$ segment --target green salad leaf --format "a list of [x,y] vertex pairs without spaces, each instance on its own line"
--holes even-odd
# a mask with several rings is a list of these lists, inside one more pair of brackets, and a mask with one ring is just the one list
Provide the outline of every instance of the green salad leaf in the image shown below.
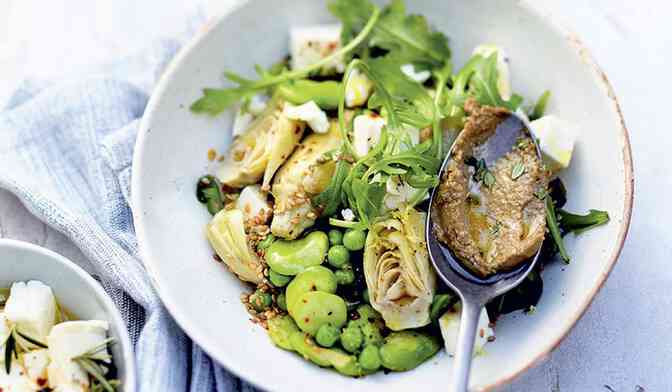
[[[386,50],[397,58],[405,63],[425,64],[433,67],[441,67],[451,56],[448,40],[445,35],[430,28],[424,16],[418,15],[407,15],[404,4],[402,0],[393,0],[381,13],[380,21],[374,27],[371,35],[365,44],[368,47],[378,47]],[[377,8],[368,0],[336,0],[329,4],[329,10],[341,21],[343,28],[341,37],[343,44],[348,43],[361,30],[364,23]]]
[[343,160],[339,160],[336,165],[333,177],[326,189],[312,200],[313,204],[323,208],[322,214],[329,216],[334,215],[342,201],[342,186],[343,182],[348,175],[352,165]]

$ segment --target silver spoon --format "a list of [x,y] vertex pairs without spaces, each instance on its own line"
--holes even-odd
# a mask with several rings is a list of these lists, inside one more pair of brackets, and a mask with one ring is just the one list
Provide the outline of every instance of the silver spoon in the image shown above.
[[[521,283],[534,267],[539,257],[541,249],[528,261],[511,270],[482,278],[471,273],[455,258],[450,250],[435,237],[433,227],[432,212],[438,191],[438,186],[433,191],[430,199],[429,210],[426,226],[426,237],[430,257],[438,274],[448,286],[458,294],[462,304],[461,317],[454,366],[451,391],[458,392],[467,391],[474,346],[479,318],[482,308],[494,298],[514,288]],[[525,120],[512,113],[499,124],[495,132],[486,142],[481,156],[488,165],[511,150],[520,136],[530,136],[535,144],[537,153],[541,160],[540,150]],[[452,157],[452,149],[442,164],[439,176],[441,179]]]

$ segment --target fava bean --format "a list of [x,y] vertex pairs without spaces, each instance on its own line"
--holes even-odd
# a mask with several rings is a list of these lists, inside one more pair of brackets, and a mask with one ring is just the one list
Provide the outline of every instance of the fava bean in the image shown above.
[[274,344],[284,349],[292,351],[293,347],[290,341],[291,334],[295,332],[299,332],[298,328],[289,315],[270,318],[267,323],[269,336]]
[[333,294],[336,292],[337,286],[337,282],[335,276],[328,268],[321,266],[315,266],[307,269],[303,272],[299,274],[291,281],[286,290],[286,297],[288,309],[291,312],[293,305],[300,296],[307,292],[314,291],[319,291]]
[[324,260],[329,247],[329,243],[327,235],[323,232],[319,231],[315,231],[310,233],[302,239],[292,240],[276,240],[269,246],[266,252],[265,259],[271,269],[280,274],[294,276],[312,266],[320,265]]
[[304,292],[294,303],[290,303],[289,312],[299,328],[313,337],[321,326],[328,324],[338,328],[343,326],[347,319],[347,307],[344,300],[340,297],[336,295],[319,291]]
[[380,354],[382,365],[386,368],[395,371],[404,371],[412,369],[418,366],[433,356],[440,350],[441,346],[436,338],[416,332],[410,331],[393,332],[384,339],[384,343],[380,349]]

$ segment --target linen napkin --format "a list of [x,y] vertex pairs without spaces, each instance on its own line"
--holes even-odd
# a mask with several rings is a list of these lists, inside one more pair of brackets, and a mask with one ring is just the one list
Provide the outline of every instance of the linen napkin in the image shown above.
[[15,194],[36,217],[67,236],[77,245],[94,266],[95,274],[122,313],[135,347],[140,391],[245,391],[254,389],[211,361],[198,346],[192,343],[175,323],[162,305],[139,258],[129,201],[131,164],[137,129],[152,87],[161,71],[191,33],[177,39],[166,39],[155,42],[140,53],[121,56],[119,61],[100,65],[87,74],[97,76],[66,80],[25,80],[12,95],[6,107],[0,111],[0,186]]

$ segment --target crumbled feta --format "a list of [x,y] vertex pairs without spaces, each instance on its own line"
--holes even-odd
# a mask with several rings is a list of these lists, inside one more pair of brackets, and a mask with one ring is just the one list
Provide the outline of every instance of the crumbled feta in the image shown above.
[[254,117],[250,112],[243,111],[242,107],[237,110],[235,115],[232,130],[232,134],[234,137],[240,135],[247,129],[254,119]]
[[10,322],[14,324],[18,331],[26,335],[39,341],[44,342],[47,336],[54,325],[56,314],[56,302],[51,288],[38,281],[30,281],[26,282],[16,282],[11,286],[10,295],[5,306],[5,315]]
[[568,167],[570,163],[573,152],[575,142],[578,135],[578,130],[575,125],[562,120],[554,115],[546,115],[530,123],[530,127],[535,137],[539,140],[539,145],[543,155],[544,161],[552,172],[557,172]]
[[251,98],[247,108],[249,112],[255,116],[259,115],[267,108],[268,97],[260,94],[256,94]]
[[[295,70],[305,68],[329,56],[341,48],[340,36],[341,34],[341,25],[319,25],[313,26],[292,27],[290,30],[290,42],[291,68]],[[342,58],[337,58],[322,68],[322,74],[340,73],[344,71],[345,66]]]
[[373,89],[373,82],[364,74],[355,69],[351,74],[346,87],[345,96],[345,100],[346,106],[350,108],[364,105],[367,101]]
[[6,392],[33,392],[39,389],[33,384],[27,376],[25,370],[20,362],[15,359],[12,360],[9,375],[6,371],[4,361],[4,355],[2,355],[3,359],[3,363],[0,367],[0,390]]
[[497,54],[497,67],[498,74],[497,87],[500,94],[504,100],[508,100],[511,98],[512,92],[510,79],[509,60],[503,49],[491,44],[484,44],[476,47],[473,51],[473,55],[480,55],[487,58],[488,57],[495,53]]
[[371,147],[378,143],[383,126],[385,126],[386,122],[384,118],[373,113],[368,113],[355,116],[353,123],[353,146],[356,154],[360,157],[362,157],[366,155]]
[[[460,322],[461,308],[461,304],[457,303],[454,307],[439,318],[439,325],[447,353],[451,357],[455,355]],[[490,321],[486,309],[483,308],[479,317],[474,349],[474,356],[483,352],[483,348],[486,343],[494,338],[494,331],[490,326]]]
[[236,208],[242,211],[246,219],[250,219],[259,216],[270,216],[270,212],[272,211],[270,204],[268,203],[266,195],[261,191],[261,187],[258,185],[250,185],[243,188],[236,202]]
[[[89,380],[87,372],[71,359],[78,356],[94,348],[99,346],[107,339],[108,323],[104,321],[94,320],[90,321],[68,321],[54,326],[47,339],[51,361],[48,367],[49,386],[57,390],[70,387],[71,390],[86,389],[89,385]],[[108,363],[110,361],[105,357],[108,353],[107,348],[100,350],[100,359]]]
[[349,221],[354,221],[355,217],[355,215],[353,211],[349,208],[348,208],[341,210],[341,214],[344,220]]
[[27,377],[36,385],[46,386],[45,384],[47,380],[47,368],[50,361],[48,349],[39,349],[24,353],[22,356],[23,362],[26,372]]
[[329,122],[326,113],[318,107],[318,105],[312,100],[299,106],[295,106],[289,103],[285,103],[283,113],[288,119],[305,121],[315,133],[326,133],[329,128]]
[[403,204],[411,200],[416,190],[405,181],[404,181],[397,175],[389,176],[386,182],[386,193],[383,199],[386,208],[393,210],[398,208]]
[[408,77],[413,80],[421,84],[428,80],[431,76],[430,71],[424,70],[417,72],[413,64],[405,64],[400,67],[402,72]]

